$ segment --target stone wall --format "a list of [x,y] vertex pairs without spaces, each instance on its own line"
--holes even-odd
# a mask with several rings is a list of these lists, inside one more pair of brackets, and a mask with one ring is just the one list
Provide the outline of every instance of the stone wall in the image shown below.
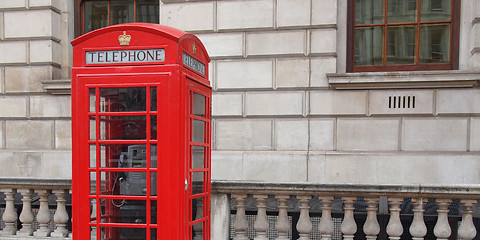
[[[474,1],[462,1],[460,71],[419,72],[412,75],[407,73],[385,76],[371,75],[383,81],[387,78],[405,80],[402,88],[383,86],[381,90],[375,88],[336,90],[330,84],[329,75],[345,73],[346,17],[346,2],[334,0],[310,1],[301,0],[171,1],[164,0],[160,12],[160,23],[195,33],[204,42],[212,59],[210,66],[210,79],[214,88],[213,103],[214,132],[212,162],[213,178],[229,180],[304,181],[323,183],[426,183],[459,184],[478,183],[480,179],[477,173],[480,168],[480,88],[446,88],[446,83],[432,84],[445,79],[455,84],[467,79],[463,73],[474,73],[478,68],[477,54],[478,37],[475,30],[479,25],[480,9]],[[420,88],[408,84],[426,80],[427,84]]]
[[70,42],[72,38],[73,28],[69,28],[73,22],[73,0],[9,0],[0,2],[0,140],[0,165],[5,167],[0,168],[0,176],[5,177],[48,178],[71,178],[71,172],[67,170],[71,168],[71,123],[70,96],[56,96],[46,93],[43,86],[44,81],[64,78],[68,80],[71,65]]

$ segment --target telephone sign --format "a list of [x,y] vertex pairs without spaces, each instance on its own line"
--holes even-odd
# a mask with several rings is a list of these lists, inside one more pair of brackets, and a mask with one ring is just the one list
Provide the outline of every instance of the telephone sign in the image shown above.
[[73,142],[72,201],[74,205],[72,223],[74,240],[97,239],[125,240],[164,239],[210,239],[211,126],[211,100],[212,92],[208,78],[208,64],[210,59],[203,45],[196,36],[179,30],[155,24],[143,23],[133,23],[110,26],[88,33],[72,41],[74,55],[72,71],[72,135]]

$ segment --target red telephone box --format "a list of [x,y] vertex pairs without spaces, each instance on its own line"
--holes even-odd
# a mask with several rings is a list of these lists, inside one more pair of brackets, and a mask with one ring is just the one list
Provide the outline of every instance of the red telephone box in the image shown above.
[[209,57],[202,43],[194,35],[161,25],[142,23],[132,23],[111,26],[88,33],[72,41],[74,55],[72,73],[72,98],[73,166],[72,180],[73,222],[73,238],[77,240],[94,239],[130,240],[137,239],[210,239],[210,191],[211,172],[210,168],[211,150],[211,88],[208,79],[208,69]]

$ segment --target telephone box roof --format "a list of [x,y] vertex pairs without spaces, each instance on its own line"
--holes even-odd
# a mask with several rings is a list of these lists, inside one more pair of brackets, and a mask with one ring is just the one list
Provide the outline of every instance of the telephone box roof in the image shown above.
[[[114,25],[98,29],[85,34],[71,41],[72,46],[75,46],[83,42],[100,35],[114,31],[124,31],[133,30],[147,32],[158,35],[171,40],[178,43],[184,39],[195,39],[198,43],[202,43],[195,35],[170,27],[157,24],[149,23],[127,23],[123,24]],[[211,61],[204,46],[200,44],[200,49],[204,52],[208,62]]]

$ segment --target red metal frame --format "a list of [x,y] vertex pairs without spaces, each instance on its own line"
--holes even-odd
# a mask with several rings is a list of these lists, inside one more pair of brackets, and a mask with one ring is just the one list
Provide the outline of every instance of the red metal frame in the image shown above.
[[[74,48],[74,59],[72,73],[72,92],[73,164],[72,179],[73,225],[73,239],[90,239],[91,228],[96,229],[97,239],[131,239],[120,237],[122,228],[145,229],[145,239],[193,239],[192,226],[201,222],[203,239],[210,239],[210,227],[211,135],[211,96],[212,92],[208,79],[208,64],[210,60],[202,43],[193,35],[174,29],[154,24],[140,23],[131,23],[112,26],[91,32],[72,41]],[[86,64],[85,51],[99,51],[149,49],[161,48],[165,50],[165,60],[160,63]],[[142,88],[145,92],[145,110],[138,110],[119,112],[111,108],[101,109],[101,106],[112,106],[118,99],[100,95],[104,88],[116,89]],[[134,168],[119,164],[123,150],[113,150],[113,146],[119,146],[146,145],[146,165]],[[133,173],[145,174],[145,193],[128,195],[119,191],[122,174]],[[140,116],[145,116],[145,123],[135,138],[125,139],[118,133],[122,125],[118,118],[144,119]],[[121,206],[124,202],[139,203],[145,211],[144,222],[125,222],[121,213],[127,212]],[[203,168],[193,168],[192,163],[192,146],[203,147]],[[193,111],[193,94],[203,95],[205,99],[203,116],[195,115]],[[193,142],[193,120],[203,122],[203,142]],[[193,173],[203,173],[202,192],[194,195],[192,177]],[[130,46],[119,46],[118,38],[124,31],[132,37]],[[202,198],[201,216],[195,216],[194,201]],[[197,66],[183,64],[183,54],[187,54]],[[151,165],[153,163],[152,146],[156,146],[156,167]],[[96,202],[96,216],[91,216],[91,201]],[[156,98],[152,96],[151,88],[156,88]],[[156,99],[156,109],[151,109],[153,99]],[[140,126],[141,120],[128,120]],[[89,165],[93,156],[96,160],[95,165]],[[156,194],[151,190],[155,183],[156,183]],[[95,102],[95,108],[90,107],[90,102]],[[189,187],[185,191],[185,178]],[[91,147],[96,151],[91,156]],[[153,120],[156,116],[156,128]],[[91,188],[91,179],[95,184]],[[151,177],[156,173],[156,179]],[[154,213],[155,202],[157,207]]]

